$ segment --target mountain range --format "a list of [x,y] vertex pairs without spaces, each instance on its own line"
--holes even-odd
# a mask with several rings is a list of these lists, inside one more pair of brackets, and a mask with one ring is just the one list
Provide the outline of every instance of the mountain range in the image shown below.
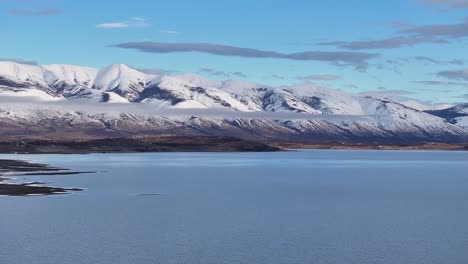
[[309,141],[332,140],[362,142],[466,142],[468,138],[468,104],[445,107],[427,105],[416,100],[385,96],[377,93],[371,94],[349,93],[312,84],[276,87],[235,80],[218,81],[210,80],[195,74],[184,74],[171,76],[150,74],[122,64],[113,65],[100,69],[68,65],[33,65],[4,61],[0,61],[0,135],[4,137],[97,137],[120,136],[151,133],[156,134],[227,136],[269,141]]

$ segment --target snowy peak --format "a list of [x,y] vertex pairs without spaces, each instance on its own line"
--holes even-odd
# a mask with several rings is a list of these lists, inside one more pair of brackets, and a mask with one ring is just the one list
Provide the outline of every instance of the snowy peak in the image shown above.
[[129,98],[130,100],[134,100],[138,98],[138,93],[142,92],[149,83],[156,76],[143,73],[129,67],[123,64],[115,64],[104,68],[100,70],[97,74],[95,79],[93,88],[98,90],[107,91],[113,92],[123,97]]
[[27,83],[34,84],[45,85],[43,73],[43,68],[39,66],[35,65],[23,64],[13,62],[5,61],[0,61],[0,76],[1,76],[12,81],[26,82]]
[[73,85],[77,85],[89,87],[93,87],[98,71],[97,69],[85,67],[69,65],[64,65],[54,64],[52,65],[47,65],[41,66],[45,69],[44,72],[44,78],[46,82],[52,85],[56,85],[62,83]]

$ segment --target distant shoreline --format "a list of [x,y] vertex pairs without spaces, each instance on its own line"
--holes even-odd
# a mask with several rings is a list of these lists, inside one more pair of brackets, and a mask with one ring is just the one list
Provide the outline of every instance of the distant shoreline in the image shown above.
[[271,143],[271,145],[287,150],[301,149],[332,150],[390,150],[413,151],[468,151],[468,144],[431,143],[400,144],[389,144],[367,143],[355,143],[333,142],[327,143]]
[[266,143],[251,141],[231,137],[175,136],[141,136],[130,138],[110,138],[81,140],[59,139],[55,140],[27,139],[12,139],[0,141],[0,154],[79,154],[102,153],[136,153],[159,152],[269,152],[280,151],[284,150]]
[[0,142],[0,154],[80,154],[103,153],[137,153],[160,152],[268,152],[283,151],[301,149],[356,150],[429,150],[452,151],[468,151],[468,144],[452,143],[416,142],[412,143],[366,142],[325,141],[307,142],[276,142],[278,141],[265,142],[246,140],[230,137],[194,136],[150,135],[142,135],[133,137],[113,138],[83,139],[79,140],[63,139],[57,138],[56,140],[35,138],[31,139],[25,138],[3,138]]

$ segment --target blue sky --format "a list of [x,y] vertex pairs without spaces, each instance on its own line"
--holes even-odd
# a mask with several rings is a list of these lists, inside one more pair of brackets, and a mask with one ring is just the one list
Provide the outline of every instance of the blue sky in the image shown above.
[[126,1],[18,0],[0,0],[0,23],[2,30],[0,60],[14,59],[32,61],[42,64],[56,63],[100,67],[115,63],[123,63],[139,69],[154,69],[172,72],[195,72],[214,79],[241,79],[273,85],[285,85],[308,82],[352,92],[377,91],[382,93],[399,94],[427,101],[456,103],[468,101],[468,53],[466,49],[468,34],[468,0],[399,0],[385,1],[363,0],[291,0],[259,1],[243,0],[232,1],[224,0],[183,0],[161,1],[140,0]]

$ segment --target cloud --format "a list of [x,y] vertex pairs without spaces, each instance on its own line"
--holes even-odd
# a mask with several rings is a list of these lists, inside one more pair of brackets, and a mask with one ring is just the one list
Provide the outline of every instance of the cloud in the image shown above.
[[321,75],[314,75],[298,76],[297,79],[307,81],[330,81],[342,79],[340,78],[342,77],[335,75],[319,74]]
[[324,114],[314,114],[287,112],[267,112],[263,111],[253,112],[247,112],[235,111],[227,109],[176,109],[172,108],[166,109],[156,109],[150,104],[136,104],[114,103],[92,103],[88,101],[80,100],[76,100],[70,101],[66,100],[56,101],[40,101],[32,97],[28,97],[0,96],[0,104],[2,109],[6,108],[23,110],[28,109],[55,111],[73,111],[90,114],[122,114],[120,113],[160,117],[183,117],[188,118],[192,117],[220,119],[220,120],[241,118],[250,119],[279,120],[314,120],[337,121],[366,121],[371,120],[374,116],[362,115],[346,115]]
[[241,78],[245,78],[249,77],[247,75],[243,73],[238,71],[234,72],[228,72],[215,69],[211,68],[201,68],[199,71],[199,73],[203,73],[215,76],[222,76],[231,78],[232,77]]
[[125,23],[117,22],[113,23],[104,23],[96,25],[97,28],[125,28],[129,27],[129,25]]
[[112,22],[97,24],[96,26],[97,28],[110,29],[132,28],[140,28],[151,27],[152,25],[149,19],[145,18],[138,17],[134,17],[127,20],[128,21],[118,22]]
[[397,89],[388,89],[384,87],[379,87],[384,89],[382,90],[383,89],[372,91],[368,91],[360,93],[365,95],[368,94],[384,94],[401,95],[410,95],[415,93],[412,91]]
[[36,61],[26,60],[10,58],[0,58],[0,61],[14,62],[17,63],[22,64],[37,65],[38,63]]
[[164,69],[154,68],[149,68],[151,69],[145,68],[136,68],[138,71],[149,74],[158,75],[172,75],[176,73],[177,73],[177,71]]
[[201,73],[207,73],[211,75],[220,76],[225,76],[227,75],[226,72],[210,68],[202,68],[198,71]]
[[415,81],[414,83],[422,84],[426,85],[439,86],[463,86],[468,87],[468,83],[457,82],[453,82],[437,81]]
[[378,57],[380,55],[375,53],[353,52],[344,52],[340,51],[336,52],[314,51],[309,51],[293,53],[285,53],[248,48],[239,47],[206,43],[173,43],[151,42],[129,42],[115,45],[112,46],[115,47],[129,49],[135,49],[143,52],[154,53],[179,53],[196,52],[222,56],[228,56],[250,58],[267,58],[284,59],[302,61],[317,61],[330,62],[339,65],[351,65],[360,69],[366,68],[368,64],[368,60]]
[[450,24],[434,24],[419,26],[407,27],[396,32],[396,36],[381,39],[358,41],[336,41],[316,43],[317,45],[328,46],[332,46],[343,49],[352,50],[392,49],[408,47],[413,47],[418,45],[431,43],[436,44],[450,44],[452,39],[459,39],[468,37],[468,20],[463,20],[462,22]]
[[404,67],[408,64],[417,63],[417,65],[425,66],[430,65],[464,65],[465,63],[463,60],[459,59],[443,60],[437,59],[427,56],[414,56],[410,57],[401,58],[393,59],[387,59],[382,63],[377,65],[377,68],[381,70],[385,69],[389,69],[398,74],[402,74],[400,67]]
[[238,78],[246,78],[249,77],[245,74],[241,72],[232,72],[231,75]]
[[415,56],[410,58],[411,59],[418,61],[426,62],[441,65],[445,64],[454,65],[463,65],[464,63],[464,61],[459,59],[447,60],[438,60],[430,57],[424,56]]
[[460,23],[450,24],[436,24],[420,26],[410,28],[399,31],[399,33],[404,34],[411,34],[417,37],[430,39],[437,38],[463,38],[468,36],[468,20],[464,20],[464,21]]
[[444,8],[443,10],[450,9],[459,9],[468,8],[468,0],[423,0],[420,2],[424,5],[431,6],[436,6]]
[[468,69],[462,69],[460,70],[455,70],[441,71],[436,74],[438,76],[443,77],[448,79],[459,80],[464,80],[468,81]]
[[395,37],[377,40],[359,41],[349,41],[351,42],[339,41],[318,43],[318,45],[333,46],[344,49],[353,50],[358,50],[381,49],[393,49],[405,47],[413,47],[416,45],[424,43],[433,43],[446,44],[447,41],[439,39],[430,38],[424,37],[415,37],[399,36]]
[[44,9],[33,10],[29,9],[13,9],[8,11],[9,13],[13,15],[24,16],[48,16],[57,15],[63,13],[63,11],[62,9],[52,8],[48,8]]

